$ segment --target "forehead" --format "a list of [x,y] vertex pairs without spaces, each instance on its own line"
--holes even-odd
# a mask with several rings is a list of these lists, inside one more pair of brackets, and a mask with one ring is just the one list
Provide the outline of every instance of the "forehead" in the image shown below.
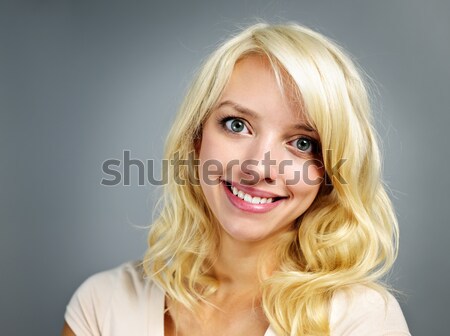
[[[226,105],[230,106],[234,104],[260,114],[268,114],[276,116],[283,116],[287,122],[292,122],[307,121],[307,116],[304,111],[299,92],[290,77],[282,68],[272,64],[268,57],[261,55],[253,54],[246,56],[238,61],[235,65],[229,81],[225,87],[223,93],[216,106]],[[223,104],[226,102],[233,102],[230,104]]]

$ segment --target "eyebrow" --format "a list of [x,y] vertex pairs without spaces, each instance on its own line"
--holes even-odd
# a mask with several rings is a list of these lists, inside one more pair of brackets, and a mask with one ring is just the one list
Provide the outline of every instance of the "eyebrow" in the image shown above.
[[[248,108],[242,106],[232,101],[228,100],[221,102],[217,107],[217,108],[221,108],[223,106],[230,106],[234,109],[242,114],[247,115],[255,119],[258,119],[258,114],[252,110]],[[292,126],[294,129],[301,130],[317,134],[317,130],[310,125],[308,124],[302,123],[300,124],[296,124]]]
[[258,115],[252,110],[242,106],[232,101],[228,100],[225,101],[220,103],[217,108],[221,108],[223,106],[230,106],[234,109],[242,114],[247,115],[253,118],[258,119]]

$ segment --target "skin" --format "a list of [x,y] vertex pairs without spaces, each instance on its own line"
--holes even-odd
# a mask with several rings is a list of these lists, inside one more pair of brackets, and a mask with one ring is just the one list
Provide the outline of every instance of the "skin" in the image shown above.
[[[292,126],[307,124],[300,105],[294,98],[293,92],[281,92],[269,63],[263,56],[248,56],[237,63],[221,98],[204,125],[199,151],[200,169],[199,173],[201,186],[210,207],[220,224],[221,243],[219,257],[211,272],[220,282],[218,290],[208,298],[209,303],[201,303],[195,314],[166,296],[165,335],[191,336],[206,335],[264,335],[269,325],[261,308],[257,265],[259,256],[273,246],[280,234],[292,229],[294,221],[309,208],[318,193],[323,172],[321,165],[307,163],[317,163],[317,157],[310,149],[300,150],[298,146],[300,138],[320,139],[315,132]],[[236,183],[247,181],[246,185],[255,188],[261,192],[268,192],[283,197],[277,206],[265,213],[252,213],[238,208],[230,202],[226,195],[223,180]],[[246,167],[239,165],[229,165],[234,159],[241,163],[247,160],[257,160],[257,164]],[[210,168],[211,172],[207,174],[207,163],[211,160],[218,162],[223,169]],[[261,163],[268,151],[275,163],[270,165]],[[66,323],[62,335],[74,335]],[[236,123],[236,119],[227,119],[227,123],[219,121],[231,116],[239,119],[243,124]],[[232,125],[246,126],[237,132],[233,131]],[[252,115],[242,112],[242,107],[252,111]],[[300,179],[294,177],[300,171]],[[267,260],[269,270],[271,261]],[[288,181],[298,180],[295,184]]]
[[[259,255],[271,248],[281,233],[291,229],[295,220],[309,208],[318,193],[323,172],[321,165],[304,163],[318,158],[310,149],[302,151],[298,148],[298,139],[304,137],[319,140],[317,133],[292,126],[307,124],[300,104],[295,102],[290,92],[281,93],[269,63],[265,58],[256,55],[246,57],[237,63],[221,98],[204,125],[199,153],[200,167],[200,183],[209,205],[220,224],[221,243],[219,257],[211,272],[220,281],[219,290],[207,299],[214,305],[202,304],[195,314],[167,298],[166,303],[169,310],[165,320],[165,335],[187,335],[263,335],[269,325],[260,306],[260,297],[257,264]],[[267,212],[259,213],[244,211],[233,205],[226,196],[223,180],[231,182],[249,181],[251,187],[285,197],[276,207]],[[233,160],[257,160],[258,164],[246,168],[237,164],[228,169],[224,168]],[[275,162],[269,169],[261,163],[268,151]],[[224,169],[210,168],[208,173],[207,160],[215,160]],[[297,183],[287,183],[294,179],[296,170],[303,173]],[[220,121],[229,116],[240,118],[245,127],[234,119],[228,119],[225,123]],[[281,162],[289,160],[290,164],[284,166],[283,173],[279,170]],[[233,125],[240,126],[239,132],[229,132]],[[240,112],[241,107],[251,110],[253,115]]]
[[61,335],[64,336],[75,336],[75,334],[71,329],[67,323],[68,322],[65,322],[63,328]]
[[[266,60],[256,55],[245,59],[238,63],[232,75],[231,80],[218,104],[223,106],[214,110],[204,126],[199,157],[201,166],[210,159],[220,162],[220,166],[225,167],[233,160],[243,162],[253,160],[258,161],[258,165],[251,165],[245,169],[245,165],[232,165],[231,172],[224,169],[205,176],[205,168],[200,170],[200,183],[210,207],[220,222],[224,234],[239,244],[260,245],[271,238],[288,229],[295,220],[311,205],[320,187],[319,183],[308,183],[308,180],[319,181],[323,173],[316,165],[308,165],[314,158],[310,152],[298,150],[295,145],[302,136],[318,139],[318,135],[313,132],[300,131],[292,127],[296,124],[306,124],[301,112],[301,106],[290,102],[289,96],[284,95],[280,92],[270,66]],[[238,183],[245,180],[250,181],[253,188],[286,197],[275,209],[263,214],[256,214],[244,212],[230,204],[223,191],[223,186],[218,182],[222,179]],[[226,132],[217,120],[230,115],[245,119],[247,129],[239,133]],[[243,114],[231,105],[221,103],[230,101],[253,111],[254,117]],[[268,151],[271,159],[277,161],[270,168],[262,163]],[[295,180],[295,172],[303,174],[297,183],[287,183]],[[284,165],[284,172],[280,173],[279,165]],[[304,168],[309,168],[306,175]]]

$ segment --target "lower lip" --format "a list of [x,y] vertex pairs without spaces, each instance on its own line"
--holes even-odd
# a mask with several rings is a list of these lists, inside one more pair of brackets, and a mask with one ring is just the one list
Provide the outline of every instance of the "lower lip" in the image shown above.
[[241,210],[248,212],[255,213],[264,213],[269,211],[276,207],[283,201],[282,199],[274,202],[262,204],[255,204],[249,203],[243,200],[237,196],[233,194],[224,182],[222,182],[226,194],[229,200],[233,205]]

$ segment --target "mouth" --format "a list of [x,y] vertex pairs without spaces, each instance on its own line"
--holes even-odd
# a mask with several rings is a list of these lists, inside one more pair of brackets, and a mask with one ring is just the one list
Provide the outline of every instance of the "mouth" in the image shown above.
[[261,213],[269,211],[280,204],[282,200],[286,199],[287,197],[278,196],[274,194],[264,192],[260,192],[256,191],[252,193],[251,191],[246,191],[240,190],[229,182],[222,180],[228,198],[233,205],[238,208],[245,211],[257,213]]
[[225,186],[228,188],[231,193],[237,197],[238,197],[246,202],[253,204],[261,204],[272,203],[280,200],[287,197],[276,196],[264,197],[260,196],[256,196],[239,189],[231,184],[230,182],[224,181]]

